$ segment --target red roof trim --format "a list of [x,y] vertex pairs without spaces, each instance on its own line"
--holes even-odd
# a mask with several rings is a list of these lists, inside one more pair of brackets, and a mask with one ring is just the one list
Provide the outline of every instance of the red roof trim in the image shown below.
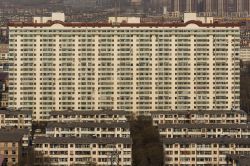
[[212,23],[203,23],[199,21],[196,21],[192,20],[194,21],[189,21],[185,23],[180,22],[178,23],[121,23],[117,25],[113,25],[112,23],[76,23],[70,22],[54,21],[50,21],[46,23],[23,23],[25,22],[19,23],[9,23],[8,26],[11,27],[49,27],[55,24],[60,24],[66,27],[115,27],[113,26],[122,27],[185,27],[190,24],[195,24],[200,27],[240,27],[240,23],[220,23],[216,22]]

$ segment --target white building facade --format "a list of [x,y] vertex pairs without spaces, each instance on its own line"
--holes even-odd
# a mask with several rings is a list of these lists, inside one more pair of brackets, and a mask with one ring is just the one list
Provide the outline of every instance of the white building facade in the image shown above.
[[249,124],[164,124],[162,125],[158,125],[158,127],[159,133],[162,138],[217,138],[221,137],[242,138],[250,138],[250,128]]
[[51,21],[46,23],[18,23],[9,24],[9,58],[13,65],[10,69],[10,76],[9,107],[33,110],[33,116],[35,120],[47,120],[51,110],[81,110],[120,109],[132,112],[137,115],[143,115],[155,110],[163,111],[168,110],[240,110],[239,98],[240,94],[240,68],[239,61],[240,31],[237,24],[202,23],[197,21],[190,21],[186,23],[155,24],[147,23],[122,23],[114,25],[110,23],[67,23],[59,21]]
[[4,128],[9,129],[16,129],[14,128],[23,129],[29,129],[31,132],[32,128],[32,111],[18,110],[0,110],[0,129]]
[[66,111],[52,111],[50,114],[49,122],[63,122],[67,123],[76,122],[95,122],[99,123],[103,122],[107,123],[118,122],[127,122],[127,120],[128,112],[120,110],[95,110],[75,111],[70,110]]
[[231,154],[242,155],[249,155],[250,149],[249,138],[177,138],[173,139],[171,138],[167,138],[163,140],[164,157],[165,161],[164,162],[164,166],[187,165],[195,166],[198,165],[228,165],[229,163],[226,156]]
[[48,124],[46,128],[46,133],[45,133],[47,137],[95,137],[101,137],[99,138],[109,137],[110,139],[118,137],[126,138],[130,138],[130,130],[129,123],[124,122],[120,123],[112,122],[114,123],[99,123],[87,122],[83,123],[81,122],[67,123],[63,123],[53,122]]
[[55,138],[49,137],[37,137],[34,141],[34,149],[36,154],[36,159],[34,165],[59,165],[63,166],[72,165],[95,165],[102,166],[100,165],[110,166],[114,165],[127,166],[132,166],[132,139],[128,138],[76,138],[65,138],[59,137]]
[[239,110],[235,111],[236,110],[228,111],[224,110],[220,111],[216,110],[208,110],[204,111],[156,111],[152,113],[152,120],[153,126],[157,126],[161,124],[246,124],[248,121],[247,113],[243,110]]

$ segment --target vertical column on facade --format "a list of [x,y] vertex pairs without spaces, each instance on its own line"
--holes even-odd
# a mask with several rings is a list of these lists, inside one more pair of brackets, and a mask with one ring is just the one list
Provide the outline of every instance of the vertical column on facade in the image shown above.
[[133,97],[132,95],[133,99],[133,113],[138,113],[137,110],[137,103],[138,99],[136,98],[138,98],[137,89],[137,36],[135,35],[133,35],[133,46],[132,50],[133,62]]
[[[74,110],[78,110],[79,104],[79,96],[80,96],[78,92],[79,92],[79,83],[82,82],[78,80],[79,78],[80,73],[81,75],[81,71],[79,71],[79,67],[80,63],[79,58],[80,60],[79,54],[78,47],[79,49],[78,45],[79,47],[79,40],[78,35],[75,35],[75,49],[74,62],[75,68],[74,66],[75,70],[75,79],[74,84],[75,82],[74,90],[75,88],[74,93]],[[87,65],[88,67],[88,64]]]
[[[158,75],[156,77],[157,81],[157,85],[158,87],[156,91],[157,92],[157,96],[156,97],[158,98],[157,103],[158,101],[157,108],[158,108],[157,110],[165,109],[165,103],[168,102],[165,97],[166,97],[165,90],[163,90],[163,94],[160,94],[160,91],[162,91],[162,87],[165,87],[166,80],[165,79],[165,71],[164,69],[166,60],[165,59],[165,54],[164,56],[165,50],[165,32],[163,29],[163,36],[160,40],[160,37],[159,32],[156,38],[158,46],[159,47],[155,47],[158,49],[156,53],[158,60],[155,62],[157,63],[157,67],[156,67]],[[161,60],[159,60],[161,58],[163,62],[163,65],[160,64]],[[164,50],[162,52],[161,50],[161,44],[163,45],[162,49]],[[161,72],[161,71],[163,71],[163,76]],[[161,80],[161,78],[162,78],[164,79]],[[162,67],[163,69],[163,70],[161,69]],[[162,80],[162,84],[161,83]],[[160,42],[161,41],[163,42]]]
[[[8,57],[9,55],[9,61],[11,65],[10,64],[9,72],[10,70],[9,78],[9,82],[11,82],[14,84],[10,84],[9,87],[9,94],[8,98],[9,106],[10,108],[14,108],[15,103],[14,105],[16,95],[14,95],[14,93],[16,85],[15,86],[16,82],[17,81],[14,81],[18,79],[16,74],[15,67],[16,62],[15,58],[17,57],[15,53],[14,48],[18,48],[10,45],[9,48],[10,49],[9,53]],[[9,40],[13,40],[13,37],[10,36]],[[10,30],[10,33],[12,33],[12,30]],[[16,44],[18,43],[16,42],[12,42]]]
[[234,34],[233,38],[234,42],[232,42],[234,45],[233,50],[234,48],[234,66],[233,64],[234,71],[234,75],[232,75],[236,78],[234,78],[234,82],[233,87],[234,85],[234,100],[235,104],[234,102],[235,109],[239,110],[240,108],[240,44],[237,44],[240,39],[240,37],[236,35],[239,33],[235,33],[237,34]]
[[234,92],[235,94],[234,88],[232,84],[236,83],[234,81],[235,78],[234,77],[235,70],[233,65],[234,63],[234,56],[231,55],[235,53],[231,50],[235,48],[233,47],[232,43],[232,39],[233,39],[231,35],[229,35],[228,38],[228,58],[227,56],[228,60],[227,62],[229,71],[228,73],[227,80],[228,86],[227,84],[228,90],[228,100],[227,98],[228,104],[228,108],[231,109],[232,109],[234,105],[233,102],[232,98],[234,97]]
[[177,95],[176,92],[179,91],[175,89],[176,87],[175,82],[176,76],[175,71],[176,73],[175,68],[175,66],[176,60],[175,60],[177,56],[176,55],[176,42],[177,44],[175,34],[172,34],[171,39],[172,46],[171,55],[171,60],[172,58],[171,62],[172,66],[171,72],[172,70],[172,74],[171,76],[172,80],[171,83],[172,81],[171,90],[171,109],[173,110],[177,109],[175,108],[177,105],[175,103]]
[[220,65],[217,60],[218,60],[220,47],[219,44],[220,46],[220,36],[215,34],[214,37],[214,53],[213,51],[214,57],[213,55],[214,61],[214,71],[213,69],[214,73],[213,72],[214,81],[213,79],[214,94],[213,99],[214,97],[214,103],[213,105],[215,109],[218,109],[218,105],[217,98],[219,92],[218,89],[219,85],[218,87],[218,81],[220,81],[216,78],[219,77],[219,71],[220,71],[219,67]]
[[98,81],[99,83],[98,78],[98,72],[99,74],[98,67],[99,62],[98,59],[99,53],[98,49],[99,41],[98,42],[99,38],[98,35],[95,35],[94,41],[95,43],[94,42],[95,47],[93,48],[95,48],[94,52],[95,56],[94,58],[95,66],[94,73],[95,71],[94,76],[94,81],[95,79],[94,84],[95,84],[94,91],[95,95],[94,93],[95,99],[94,98],[95,103],[95,106],[94,107],[96,111],[98,108],[99,98],[98,87],[99,89]]
[[[95,78],[95,74],[97,71],[95,69],[95,63],[96,65],[95,58],[95,50],[93,46],[91,49],[91,109],[95,109],[95,102],[96,104],[95,97],[95,91],[96,93],[95,85],[96,87]],[[91,40],[90,44],[95,46],[95,36],[93,36],[92,35]],[[86,53],[85,51],[86,55],[88,53],[87,48],[87,35],[85,38],[86,42],[85,40],[85,45],[86,43],[85,47]],[[82,94],[81,92],[81,96],[82,98]]]
[[[14,71],[16,74],[16,76],[13,76],[17,78],[16,83],[16,89],[17,90],[13,89],[14,93],[13,92],[14,104],[14,108],[16,108],[17,109],[21,107],[20,99],[21,97],[21,93],[20,89],[21,83],[21,69],[20,71],[21,67],[21,36],[19,35],[17,36],[17,40],[16,55],[17,53],[16,58],[16,60],[14,60],[16,65],[16,68],[13,70],[17,69],[18,70]],[[16,91],[16,95],[15,93]]]
[[117,105],[118,91],[117,93],[118,88],[117,83],[118,78],[117,74],[118,70],[118,37],[116,33],[114,36],[114,53],[113,57],[114,59],[113,63],[114,67],[113,84],[114,82],[113,86],[114,90],[113,88],[114,92],[113,90],[114,93],[112,97],[113,99],[113,108],[116,109],[118,108]]
[[215,153],[216,151],[216,156],[213,157],[216,157],[216,162],[217,160],[216,165],[218,165],[220,164],[220,159],[219,161],[220,157],[220,149],[219,144],[215,143],[214,145],[213,143],[214,151]]
[[[152,110],[156,110],[156,101],[160,101],[155,99],[157,98],[156,97],[158,98],[158,96],[156,96],[156,80],[155,81],[156,77],[156,57],[157,59],[156,50],[156,36],[154,35],[153,34],[151,38],[152,48],[152,56],[151,54],[152,62],[151,60],[152,64],[152,101],[151,99],[152,103]],[[159,49],[159,46],[158,47]]]
[[[36,110],[35,108],[36,112],[36,119],[42,119],[38,116],[40,116],[40,113],[37,112],[37,110],[41,110],[40,107],[40,101],[41,103],[40,99],[41,97],[40,90],[41,86],[40,85],[40,69],[41,65],[40,67],[41,61],[39,60],[43,57],[41,57],[40,46],[41,42],[40,41],[40,35],[37,35],[36,38],[36,53],[35,51],[36,57],[36,79],[35,77],[36,81],[35,80],[36,84],[36,88],[34,93],[37,95],[34,96],[34,94],[33,95],[33,99],[36,104],[35,103]],[[34,100],[34,97],[37,97],[36,98],[36,100]],[[48,110],[46,111],[50,111],[52,110]]]
[[196,56],[193,54],[195,54],[194,49],[195,48],[194,45],[195,41],[194,43],[194,35],[192,34],[190,38],[190,47],[191,45],[190,52],[190,109],[194,110],[197,103],[195,104],[193,103],[197,100],[195,99],[197,96],[197,89],[194,88],[195,87],[197,88],[197,81],[194,76],[194,72],[195,73],[199,72],[196,70],[195,72],[195,68],[196,68],[194,64],[196,60],[195,61]]
[[60,66],[59,58],[60,40],[59,35],[56,35],[56,41],[55,56],[55,70],[56,74],[54,79],[55,95],[54,94],[55,102],[55,108],[56,110],[60,110],[59,103],[60,102],[59,97],[60,97],[59,92],[60,85],[59,84],[59,78],[60,68],[59,70]]
[[214,80],[213,75],[214,77],[213,72],[214,74],[213,67],[213,60],[214,62],[213,57],[214,57],[213,53],[214,55],[213,50],[214,49],[213,42],[213,35],[209,35],[209,110],[212,110],[213,108],[213,98],[215,95],[214,96],[213,82]]

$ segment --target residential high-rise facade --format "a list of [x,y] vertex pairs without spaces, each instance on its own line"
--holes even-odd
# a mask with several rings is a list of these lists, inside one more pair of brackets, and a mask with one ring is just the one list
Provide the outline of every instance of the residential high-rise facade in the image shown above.
[[240,31],[237,24],[202,23],[198,21],[190,21],[186,23],[173,23],[167,24],[159,23],[141,23],[136,19],[129,19],[133,22],[115,24],[109,23],[68,23],[61,21],[52,21],[44,23],[14,23],[9,25],[10,42],[9,47],[9,58],[13,65],[10,69],[9,102],[9,107],[33,110],[33,117],[37,120],[45,120],[49,118],[49,113],[53,110],[95,110],[106,109],[125,110],[140,115],[157,110],[163,111],[168,110],[240,110],[239,98],[240,94],[239,52],[240,44]]
[[[202,15],[209,16],[230,17],[246,17],[250,15],[250,0],[155,0],[154,2],[162,2],[163,6],[167,6],[168,12],[182,12],[180,13],[187,12],[196,12]],[[154,6],[153,2],[152,6]]]

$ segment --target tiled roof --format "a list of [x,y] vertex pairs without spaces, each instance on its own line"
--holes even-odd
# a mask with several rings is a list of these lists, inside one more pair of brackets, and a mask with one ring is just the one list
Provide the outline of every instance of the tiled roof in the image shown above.
[[5,129],[0,129],[0,142],[17,142],[21,141],[23,136],[29,134],[29,130],[27,129],[13,129],[9,130]]
[[6,110],[2,109],[1,111],[0,109],[0,114],[13,115],[25,114],[32,115],[32,111],[26,110]]
[[203,114],[201,115],[208,114],[225,114],[223,113],[228,114],[246,114],[246,112],[242,110],[199,110],[201,111],[193,110],[182,110],[178,111],[174,110],[172,111],[152,111],[151,113],[152,115],[163,114],[165,115],[170,114],[188,115],[193,114]]
[[34,139],[34,143],[40,143],[38,144],[45,143],[59,143],[63,144],[74,143],[92,143],[109,144],[119,143],[128,144],[132,144],[132,139],[130,138],[92,138],[86,137],[82,138],[74,137],[37,137]]
[[250,124],[199,124],[195,123],[197,124],[159,124],[158,127],[160,129],[170,128],[179,129],[187,128],[188,129],[202,129],[200,128],[213,129],[219,128],[228,129],[239,129],[237,128],[246,129],[250,129]]
[[193,144],[191,143],[200,144],[211,144],[215,143],[220,144],[241,144],[250,145],[250,138],[236,138],[224,137],[220,137],[218,138],[173,138],[163,138],[162,140],[164,144],[177,144],[175,143],[182,144]]
[[125,122],[120,122],[104,123],[87,122],[81,123],[83,122],[72,122],[68,123],[60,122],[49,122],[47,126],[47,128],[53,128],[57,127],[68,128],[83,127],[87,128],[91,127],[95,128],[93,127],[106,128],[119,128],[117,127],[125,128],[129,128],[129,123]]

